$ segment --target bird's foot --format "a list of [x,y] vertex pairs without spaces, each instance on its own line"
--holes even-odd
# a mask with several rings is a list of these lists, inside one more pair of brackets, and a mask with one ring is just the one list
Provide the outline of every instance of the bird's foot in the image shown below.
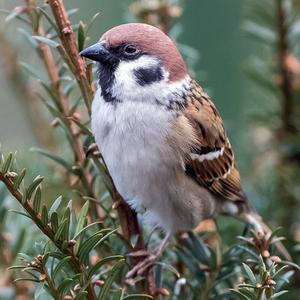
[[92,143],[88,148],[85,153],[86,157],[89,157],[91,155],[97,156],[97,158],[100,154],[99,148],[98,147],[96,143]]
[[171,233],[167,234],[163,240],[155,250],[154,252],[150,252],[146,250],[141,250],[131,253],[130,256],[136,258],[140,257],[144,257],[143,261],[138,262],[137,265],[132,268],[126,275],[126,280],[128,281],[136,276],[144,274],[146,271],[154,266],[158,259],[161,255],[168,243],[169,237],[170,239]]
[[141,257],[145,258],[136,265],[126,274],[126,280],[128,280],[134,278],[135,276],[139,276],[144,274],[148,269],[153,267],[157,261],[161,254],[160,251],[148,252],[150,251],[144,250],[138,250],[140,251],[133,252],[128,256],[135,258]]

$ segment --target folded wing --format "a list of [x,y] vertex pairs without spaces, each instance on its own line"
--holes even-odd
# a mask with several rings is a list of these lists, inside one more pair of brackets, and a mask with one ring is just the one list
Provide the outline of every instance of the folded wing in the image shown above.
[[245,201],[245,196],[241,188],[239,173],[235,165],[234,155],[224,129],[223,122],[219,114],[214,105],[207,95],[197,83],[193,81],[193,87],[187,99],[187,104],[183,112],[185,116],[194,129],[196,137],[195,142],[192,146],[186,160],[186,173],[199,183],[200,185],[204,186],[221,199],[235,201]]

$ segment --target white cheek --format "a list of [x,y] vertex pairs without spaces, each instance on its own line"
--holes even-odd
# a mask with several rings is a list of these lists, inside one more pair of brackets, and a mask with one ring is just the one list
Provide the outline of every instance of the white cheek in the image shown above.
[[164,92],[169,78],[169,73],[163,70],[163,79],[157,82],[142,86],[138,83],[135,75],[134,74],[134,70],[141,68],[149,68],[157,66],[160,62],[155,58],[150,56],[145,55],[133,61],[121,61],[115,72],[115,81],[113,86],[112,91],[113,96],[124,101],[144,101],[146,100],[151,102],[151,100],[155,101],[156,98],[161,97]]

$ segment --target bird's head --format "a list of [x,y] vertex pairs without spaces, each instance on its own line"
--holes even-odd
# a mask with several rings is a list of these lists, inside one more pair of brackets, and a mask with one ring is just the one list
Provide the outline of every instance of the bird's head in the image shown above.
[[103,97],[107,102],[140,101],[149,101],[154,100],[158,103],[160,99],[167,95],[169,89],[177,90],[175,88],[185,82],[187,77],[187,69],[184,61],[173,41],[159,29],[149,25],[137,23],[130,23],[118,26],[111,29],[104,33],[99,42],[83,50],[80,55],[86,57],[99,63],[99,83]]

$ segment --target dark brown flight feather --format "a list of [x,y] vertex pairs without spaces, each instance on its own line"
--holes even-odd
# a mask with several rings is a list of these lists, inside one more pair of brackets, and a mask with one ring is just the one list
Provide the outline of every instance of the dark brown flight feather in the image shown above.
[[209,97],[197,83],[193,80],[191,89],[187,96],[187,104],[183,112],[184,116],[188,119],[194,130],[196,137],[195,143],[192,147],[191,152],[186,163],[186,167],[187,173],[201,185],[209,189],[212,193],[225,200],[236,201],[245,201],[245,196],[240,185],[240,176],[235,164],[234,155],[227,137],[222,120],[217,110]]

